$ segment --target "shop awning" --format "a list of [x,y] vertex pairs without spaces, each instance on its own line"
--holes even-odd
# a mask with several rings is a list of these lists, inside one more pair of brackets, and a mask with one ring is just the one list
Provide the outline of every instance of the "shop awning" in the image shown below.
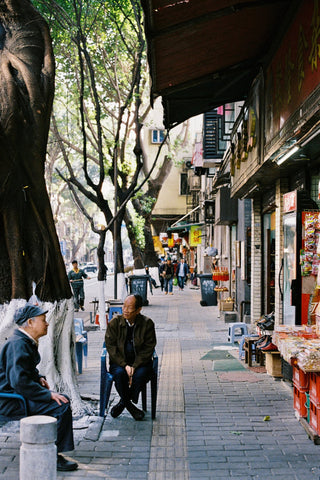
[[167,228],[167,232],[182,232],[182,231],[190,229],[190,227],[194,227],[197,226],[201,227],[201,226],[205,225],[204,222],[199,222],[197,223],[186,223],[176,224],[175,226],[169,227]]
[[291,16],[301,2],[295,0],[141,0],[145,15],[145,28],[148,46],[148,56],[152,81],[152,97],[162,96],[164,108],[164,124],[169,128],[197,114],[207,111],[224,104],[244,99],[248,93],[252,81],[280,36]]

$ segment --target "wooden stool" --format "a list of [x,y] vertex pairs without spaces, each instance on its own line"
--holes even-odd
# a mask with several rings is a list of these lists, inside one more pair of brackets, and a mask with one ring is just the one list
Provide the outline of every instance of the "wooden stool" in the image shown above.
[[245,364],[246,362],[250,368],[252,365],[252,360],[253,354],[255,357],[256,362],[257,360],[257,350],[254,344],[257,340],[257,337],[245,337],[244,347],[245,355]]

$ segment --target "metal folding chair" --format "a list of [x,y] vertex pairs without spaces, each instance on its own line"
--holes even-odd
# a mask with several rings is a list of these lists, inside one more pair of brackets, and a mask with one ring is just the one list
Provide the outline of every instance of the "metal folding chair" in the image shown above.
[[84,324],[82,318],[74,318],[74,325],[76,337],[78,336],[80,338],[76,342],[76,356],[79,375],[82,371],[83,357],[84,358],[85,368],[87,367],[88,347],[88,340],[87,331],[84,330]]
[[13,398],[17,399],[22,403],[24,410],[24,416],[27,416],[28,414],[27,406],[25,398],[21,395],[16,393],[0,392],[0,398]]

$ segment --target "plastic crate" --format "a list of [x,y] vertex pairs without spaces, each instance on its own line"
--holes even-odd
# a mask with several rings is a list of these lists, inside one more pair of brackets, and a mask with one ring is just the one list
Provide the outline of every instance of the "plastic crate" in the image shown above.
[[310,399],[315,405],[320,406],[320,373],[312,372],[310,372],[309,377],[309,389]]
[[301,391],[308,391],[309,389],[310,372],[305,372],[298,367],[298,365],[293,365],[293,382],[296,387]]
[[311,397],[310,398],[310,425],[316,433],[318,436],[320,433],[320,409],[317,405],[312,402]]
[[293,398],[294,408],[300,417],[307,417],[308,413],[306,405],[307,400],[305,391],[300,391],[294,384],[293,391],[294,393]]

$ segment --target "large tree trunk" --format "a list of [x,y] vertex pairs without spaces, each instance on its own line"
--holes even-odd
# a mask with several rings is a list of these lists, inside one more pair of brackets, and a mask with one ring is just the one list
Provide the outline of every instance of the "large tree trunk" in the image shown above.
[[47,139],[54,89],[54,62],[50,38],[47,25],[27,0],[0,0],[0,155],[0,263],[2,271],[0,277],[0,302],[10,301],[11,298],[29,298],[32,293],[32,282],[36,282],[36,293],[42,300],[51,301],[71,297],[70,288],[66,277],[44,179],[44,167]]
[[144,263],[150,267],[157,267],[158,265],[158,257],[154,247],[154,245],[151,228],[151,218],[147,218],[145,222],[144,229],[145,246],[144,253],[143,258],[144,256]]
[[71,396],[77,411],[81,410],[81,399],[76,387],[73,350],[74,340],[72,332],[73,318],[73,307],[70,288],[61,254],[45,183],[44,172],[47,139],[54,91],[54,61],[50,37],[47,25],[28,0],[0,0],[0,184],[0,304],[0,336],[3,340],[13,327],[13,310],[32,295],[34,283],[36,294],[49,310],[48,319],[50,325],[48,335],[40,343],[43,356],[43,366],[53,389],[61,387]]
[[136,269],[140,269],[144,268],[145,263],[144,262],[141,250],[137,240],[136,233],[135,233],[133,220],[127,208],[125,211],[124,217],[124,221],[126,225],[127,230],[133,257],[134,263],[134,268]]

